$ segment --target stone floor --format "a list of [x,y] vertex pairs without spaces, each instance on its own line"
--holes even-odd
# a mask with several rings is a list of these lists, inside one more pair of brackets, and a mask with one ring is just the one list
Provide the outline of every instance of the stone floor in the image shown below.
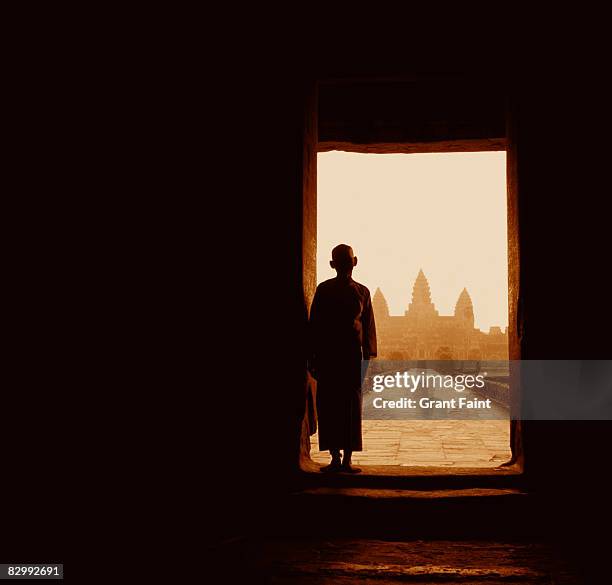
[[[508,420],[416,420],[408,421],[386,420],[364,420],[362,428],[364,451],[353,453],[353,463],[364,465],[437,466],[444,467],[495,467],[510,459],[510,425]],[[315,462],[327,464],[330,460],[328,451],[320,452],[318,448],[317,434],[310,438],[312,444],[311,457]]]
[[566,585],[585,582],[559,551],[542,543],[533,543],[466,541],[419,541],[395,542],[376,540],[342,539],[296,540],[283,539],[266,543],[260,553],[266,560],[262,572],[267,573],[266,583],[277,584],[339,585],[353,583],[379,585],[405,583],[485,583],[489,585],[500,585],[504,583],[540,583]]

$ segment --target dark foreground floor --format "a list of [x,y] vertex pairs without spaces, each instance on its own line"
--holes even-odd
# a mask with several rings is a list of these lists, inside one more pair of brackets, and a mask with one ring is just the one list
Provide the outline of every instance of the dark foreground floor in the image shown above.
[[[473,473],[453,476],[391,477],[364,476],[328,478],[326,485],[311,485],[252,507],[248,532],[213,547],[211,561],[220,573],[214,584],[227,583],[285,585],[365,583],[381,585],[395,583],[486,583],[611,584],[609,565],[612,552],[609,530],[612,523],[597,497],[558,497],[557,492],[535,493],[511,484],[517,477],[510,474],[488,477]],[[410,489],[400,484],[410,481]]]
[[331,538],[305,539],[269,539],[256,543],[236,543],[231,560],[222,572],[229,582],[264,583],[271,585],[297,584],[322,585],[353,583],[378,585],[406,583],[484,583],[488,584],[519,583],[575,584],[591,581],[581,576],[579,569],[569,563],[566,554],[557,547],[543,543],[435,540],[431,541],[391,541],[368,539]]

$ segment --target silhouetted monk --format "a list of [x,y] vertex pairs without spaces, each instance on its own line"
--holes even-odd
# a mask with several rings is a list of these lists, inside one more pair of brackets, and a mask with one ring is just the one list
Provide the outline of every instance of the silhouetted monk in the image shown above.
[[[352,451],[362,451],[361,418],[362,405],[361,386],[361,360],[375,357],[377,352],[375,324],[369,289],[354,281],[351,276],[357,260],[350,246],[342,244],[333,248],[331,266],[337,271],[337,276],[322,283],[317,287],[310,313],[311,353],[311,369],[317,381],[317,404],[319,447],[320,451],[329,450],[332,458],[331,464],[322,469],[329,471],[345,471],[355,473],[361,470],[351,466]],[[343,460],[340,459],[340,450],[343,450]]]

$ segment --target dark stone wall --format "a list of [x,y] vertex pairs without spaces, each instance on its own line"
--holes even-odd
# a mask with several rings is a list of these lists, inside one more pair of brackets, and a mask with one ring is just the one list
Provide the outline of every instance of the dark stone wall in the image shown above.
[[[608,91],[602,85],[601,78],[592,72],[576,72],[571,77],[548,70],[536,75],[515,77],[512,84],[515,121],[520,243],[520,310],[522,321],[521,348],[524,359],[609,359],[612,346],[607,338],[612,325],[609,283],[605,275],[610,246],[607,240],[610,218],[607,197],[603,195],[609,185],[606,138],[611,133],[606,103]],[[578,495],[602,479],[602,467],[611,429],[609,422],[571,422],[524,422],[524,442],[526,471],[537,486],[554,486],[557,491]]]
[[319,139],[322,143],[333,142],[344,142],[365,145],[376,143],[422,143],[504,138],[506,132],[505,115],[505,93],[500,79],[492,77],[457,75],[422,75],[395,79],[383,78],[374,83],[367,79],[355,80],[338,78],[321,81],[319,91]]
[[[207,368],[213,377],[206,395],[202,427],[211,434],[201,441],[206,451],[205,466],[212,478],[205,482],[210,493],[205,504],[212,526],[205,532],[215,539],[243,534],[256,529],[275,512],[279,496],[289,490],[299,463],[302,424],[306,406],[305,327],[307,320],[307,298],[313,295],[313,279],[303,279],[303,224],[304,170],[313,166],[314,160],[307,161],[303,139],[308,129],[314,148],[314,120],[305,114],[314,107],[314,81],[307,76],[287,75],[264,66],[228,81],[223,93],[227,98],[219,110],[230,115],[222,122],[223,143],[216,142],[216,171],[223,176],[222,191],[210,194],[215,203],[213,217],[223,224],[223,234],[212,239],[217,243],[211,253],[217,257],[214,290],[222,325],[215,329],[214,362]],[[316,219],[316,206],[308,210],[310,219]],[[312,193],[317,180],[314,174],[309,180]],[[228,382],[234,375],[239,382]],[[306,237],[315,238],[312,230]],[[305,259],[312,264],[314,256]]]

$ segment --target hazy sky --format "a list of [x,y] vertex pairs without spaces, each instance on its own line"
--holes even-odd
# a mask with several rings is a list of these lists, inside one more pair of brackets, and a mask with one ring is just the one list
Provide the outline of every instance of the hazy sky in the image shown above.
[[492,325],[506,326],[508,322],[507,249],[505,152],[410,154],[371,154],[329,152],[318,154],[318,214],[317,271],[318,283],[336,275],[329,265],[332,248],[340,242],[353,246],[359,264],[353,273],[354,279],[368,286],[372,294],[380,286],[386,298],[392,315],[403,314],[411,300],[412,286],[420,267],[429,281],[433,301],[441,315],[452,315],[460,291],[466,286],[474,304],[475,325],[485,331]]

